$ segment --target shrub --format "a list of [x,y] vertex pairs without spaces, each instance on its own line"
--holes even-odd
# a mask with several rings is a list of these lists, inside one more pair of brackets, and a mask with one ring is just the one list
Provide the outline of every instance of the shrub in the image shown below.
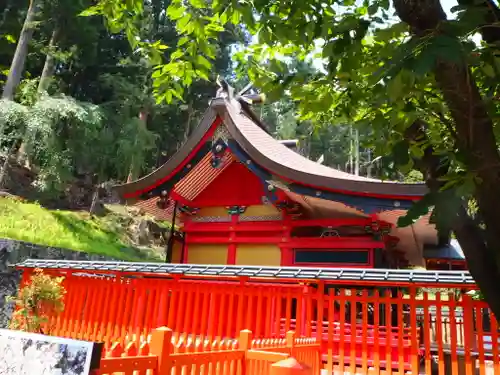
[[40,269],[35,269],[27,285],[21,288],[16,297],[9,297],[7,298],[15,304],[15,310],[12,316],[9,328],[12,329],[35,333],[50,334],[51,328],[49,325],[50,318],[60,313],[64,310],[64,296],[66,292],[62,284],[64,277],[52,277],[46,274]]

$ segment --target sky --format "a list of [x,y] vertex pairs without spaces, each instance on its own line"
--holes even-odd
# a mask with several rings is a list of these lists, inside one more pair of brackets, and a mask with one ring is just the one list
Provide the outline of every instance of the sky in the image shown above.
[[458,3],[456,0],[441,0],[441,3],[443,8],[447,14],[449,18],[454,18],[454,17],[451,12],[450,9],[455,6],[459,4]]

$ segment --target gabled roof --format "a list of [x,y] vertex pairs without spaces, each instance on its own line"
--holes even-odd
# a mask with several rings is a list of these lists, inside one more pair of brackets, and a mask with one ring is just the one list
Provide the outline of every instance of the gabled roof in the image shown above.
[[388,182],[354,175],[319,164],[306,158],[295,152],[266,132],[253,113],[246,106],[242,106],[237,99],[217,98],[212,100],[199,125],[184,145],[162,166],[150,174],[136,181],[114,187],[123,198],[131,198],[138,197],[171,178],[179,169],[188,164],[194,152],[199,149],[207,138],[207,134],[214,122],[222,120],[222,124],[226,127],[230,135],[253,162],[273,175],[285,181],[316,189],[355,195],[400,199],[417,199],[425,194],[427,190],[424,184],[408,184],[396,182]]

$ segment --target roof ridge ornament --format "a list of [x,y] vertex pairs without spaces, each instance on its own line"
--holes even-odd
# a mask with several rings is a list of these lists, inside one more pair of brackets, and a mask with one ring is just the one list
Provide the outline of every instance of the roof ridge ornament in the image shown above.
[[216,94],[216,98],[224,98],[229,100],[230,102],[234,97],[234,88],[231,86],[229,84],[224,78],[219,75],[218,74],[216,81],[216,82],[219,87]]
[[243,102],[249,105],[264,103],[266,98],[265,94],[248,93],[253,89],[253,83],[249,83],[239,92],[235,94],[235,89],[228,83],[226,79],[218,75],[216,81],[219,88],[216,93],[216,98],[224,98],[230,101],[234,100],[240,104]]

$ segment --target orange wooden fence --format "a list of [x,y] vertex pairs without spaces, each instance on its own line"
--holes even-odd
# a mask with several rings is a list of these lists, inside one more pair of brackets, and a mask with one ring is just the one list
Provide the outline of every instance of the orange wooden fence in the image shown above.
[[176,340],[210,342],[238,337],[240,331],[247,329],[252,331],[255,339],[266,338],[284,339],[287,331],[294,330],[298,338],[316,338],[321,347],[321,359],[327,374],[335,370],[363,373],[385,371],[390,374],[420,373],[431,375],[433,358],[437,358],[440,375],[446,370],[455,375],[462,367],[467,375],[473,375],[475,368],[481,375],[492,369],[500,375],[498,341],[498,323],[484,302],[474,301],[468,296],[457,297],[453,294],[417,294],[417,288],[410,288],[404,293],[395,286],[380,290],[365,284],[355,289],[331,288],[325,294],[325,284],[320,281],[314,286],[266,282],[220,281],[208,277],[204,280],[128,277],[121,276],[94,278],[68,274],[64,282],[67,290],[66,307],[63,313],[50,321],[51,334],[105,343],[119,342],[123,347],[129,339],[140,345],[142,337],[147,337],[156,327],[169,326]]
[[271,373],[271,365],[281,360],[293,357],[310,368],[310,374],[318,374],[320,366],[320,345],[313,339],[296,339],[294,332],[288,332],[285,339],[272,339],[256,340],[252,339],[252,332],[247,330],[241,331],[238,340],[216,340],[212,342],[199,339],[184,339],[182,335],[178,340],[174,336],[172,330],[163,327],[153,330],[152,335],[141,341],[139,345],[133,340],[124,347],[119,343],[114,343],[103,354],[99,370],[94,371],[94,375],[110,375],[120,373],[124,375],[142,375],[165,374],[171,375],[190,374],[225,375],[266,375]]

